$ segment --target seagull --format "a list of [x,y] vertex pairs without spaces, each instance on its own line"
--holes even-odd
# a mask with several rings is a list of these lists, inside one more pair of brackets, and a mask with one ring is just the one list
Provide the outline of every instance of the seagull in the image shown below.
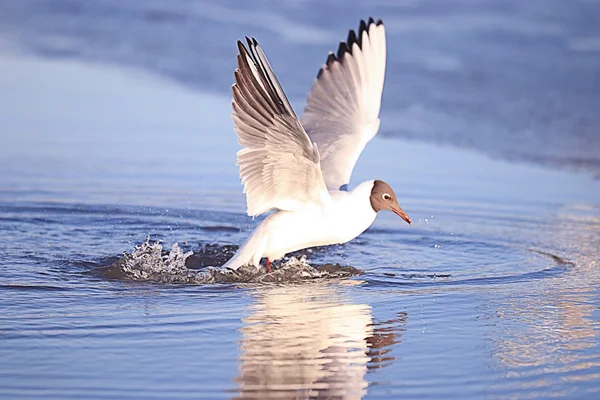
[[390,210],[410,224],[411,220],[399,205],[394,190],[382,180],[371,180],[361,183],[350,191],[348,187],[353,169],[364,147],[376,135],[380,124],[379,115],[385,74],[386,54],[385,28],[381,20],[375,22],[371,17],[367,22],[361,21],[357,32],[350,30],[346,41],[340,42],[337,54],[330,52],[313,83],[302,118],[297,117],[262,49],[256,39],[246,37],[248,48],[238,40],[237,68],[234,73],[235,82],[232,86],[232,119],[239,143],[243,148],[237,152],[237,163],[246,198],[247,214],[253,217],[272,211],[256,228],[246,241],[224,267],[235,270],[243,266],[254,266],[259,272],[261,259],[266,258],[266,270],[271,273],[271,262],[282,258],[288,253],[310,247],[345,243],[360,235],[373,223],[379,211]]

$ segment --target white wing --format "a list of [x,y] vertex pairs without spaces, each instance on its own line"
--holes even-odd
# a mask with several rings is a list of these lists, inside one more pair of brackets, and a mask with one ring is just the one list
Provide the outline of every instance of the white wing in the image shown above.
[[307,203],[319,203],[329,195],[323,179],[317,147],[313,144],[298,120],[286,96],[257,41],[246,38],[250,50],[250,54],[244,45],[238,41],[239,54],[237,57],[238,67],[235,72],[235,82],[233,86],[232,117],[239,144],[245,147],[237,153],[237,163],[246,195],[248,216],[256,216],[271,209],[294,210],[302,207]]
[[375,135],[379,128],[379,114],[385,74],[386,52],[385,29],[381,20],[376,22],[371,18],[367,23],[361,21],[357,36],[354,30],[350,30],[347,41],[341,42],[337,54],[330,53],[325,64],[320,70],[310,92],[301,122],[312,140],[317,143],[321,156],[321,164],[326,185],[330,189],[342,189],[348,184],[354,167],[364,147]]

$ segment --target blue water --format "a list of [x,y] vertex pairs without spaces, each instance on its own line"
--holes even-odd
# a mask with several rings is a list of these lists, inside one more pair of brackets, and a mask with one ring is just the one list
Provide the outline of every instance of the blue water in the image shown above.
[[[310,2],[259,3],[244,12],[229,12],[237,3],[24,1],[0,3],[0,144],[0,398],[261,398],[597,398],[600,387],[600,187],[591,162],[578,174],[572,162],[549,164],[534,159],[539,154],[558,151],[565,158],[584,153],[596,158],[594,132],[574,133],[552,123],[536,124],[516,111],[500,118],[495,104],[511,97],[493,90],[494,103],[480,103],[482,112],[473,114],[467,104],[489,90],[488,85],[468,93],[466,103],[454,99],[463,92],[443,89],[445,100],[419,85],[453,84],[452,74],[427,71],[426,64],[398,62],[404,54],[452,43],[458,48],[476,50],[486,37],[497,47],[498,37],[472,36],[472,24],[531,37],[531,47],[546,45],[547,74],[537,74],[523,105],[544,96],[542,85],[555,89],[565,106],[548,114],[552,121],[569,121],[579,115],[594,126],[594,70],[599,54],[594,48],[593,2],[551,3],[542,9],[508,2],[487,6],[464,2],[447,5],[405,2],[403,7],[377,6],[394,40],[409,35],[398,49],[391,45],[382,134],[364,150],[352,182],[376,178],[390,182],[414,224],[408,226],[391,213],[382,213],[367,232],[348,244],[303,252],[314,266],[336,263],[361,269],[362,274],[342,279],[323,278],[291,283],[160,284],[98,274],[149,236],[169,249],[175,242],[195,255],[192,271],[222,259],[206,248],[227,253],[246,238],[258,221],[247,217],[235,164],[236,140],[231,127],[229,90],[234,63],[235,39],[245,34],[259,37],[283,83],[297,99],[297,109],[324,54],[356,19],[372,13],[367,6],[318,5]],[[529,76],[543,64],[538,53],[500,68],[491,48],[485,62],[477,67],[461,55],[461,74],[474,68],[485,71],[492,87],[511,89],[502,76]],[[560,37],[580,37],[568,63],[551,49],[561,40],[545,42],[539,36],[553,35],[555,25],[570,28]],[[500,144],[505,139],[530,156],[528,164]],[[529,54],[518,41],[504,41],[507,54]],[[528,125],[532,135],[521,137],[508,120]],[[453,122],[430,116],[450,114],[441,102],[452,106]],[[410,26],[397,19],[408,13],[414,17]],[[175,20],[165,32],[149,29]],[[454,68],[452,61],[436,59],[446,70]],[[203,29],[215,38],[196,41]],[[488,136],[478,121],[489,118]],[[172,70],[194,72],[193,77],[180,76]],[[556,76],[570,76],[568,81],[555,82]],[[201,57],[206,44],[210,60]],[[580,84],[581,93],[566,89]],[[485,9],[486,23],[477,22]],[[158,47],[143,47],[144,39]]]

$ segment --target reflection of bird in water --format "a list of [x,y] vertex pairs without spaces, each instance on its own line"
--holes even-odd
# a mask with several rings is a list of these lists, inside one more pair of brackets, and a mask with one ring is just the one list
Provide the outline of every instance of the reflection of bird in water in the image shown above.
[[244,320],[245,325],[242,329],[240,364],[240,373],[237,379],[240,389],[240,398],[273,399],[277,398],[346,399],[359,399],[365,394],[367,385],[365,378],[367,368],[380,364],[379,357],[389,351],[383,348],[399,341],[386,321],[383,334],[377,333],[378,327],[372,323],[371,307],[364,304],[352,304],[332,285],[324,285],[272,287],[258,293],[253,314]]
[[395,318],[381,322],[376,322],[373,326],[373,334],[366,339],[369,347],[367,354],[370,360],[367,366],[369,370],[379,369],[385,366],[397,358],[389,354],[392,350],[392,346],[400,342],[401,334],[405,331],[404,327],[408,316],[406,312],[399,312]]

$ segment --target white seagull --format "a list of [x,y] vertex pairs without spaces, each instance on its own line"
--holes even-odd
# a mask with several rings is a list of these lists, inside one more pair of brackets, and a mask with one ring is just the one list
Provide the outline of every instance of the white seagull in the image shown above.
[[386,54],[385,28],[381,20],[375,22],[371,17],[368,22],[361,21],[357,34],[350,29],[347,41],[340,43],[337,55],[330,52],[313,85],[302,118],[298,119],[264,53],[256,40],[246,38],[249,50],[238,40],[237,67],[233,86],[232,117],[239,144],[244,147],[237,153],[237,163],[246,196],[248,215],[253,217],[272,210],[277,210],[263,220],[238,251],[223,267],[235,269],[247,264],[260,269],[260,259],[266,258],[267,272],[271,272],[271,261],[282,258],[288,253],[310,247],[344,243],[358,236],[372,224],[379,210],[391,210],[410,224],[410,219],[399,205],[393,189],[381,180],[365,181],[349,192],[348,186],[353,169],[364,147],[377,133],[380,123],[379,116],[385,72]]

